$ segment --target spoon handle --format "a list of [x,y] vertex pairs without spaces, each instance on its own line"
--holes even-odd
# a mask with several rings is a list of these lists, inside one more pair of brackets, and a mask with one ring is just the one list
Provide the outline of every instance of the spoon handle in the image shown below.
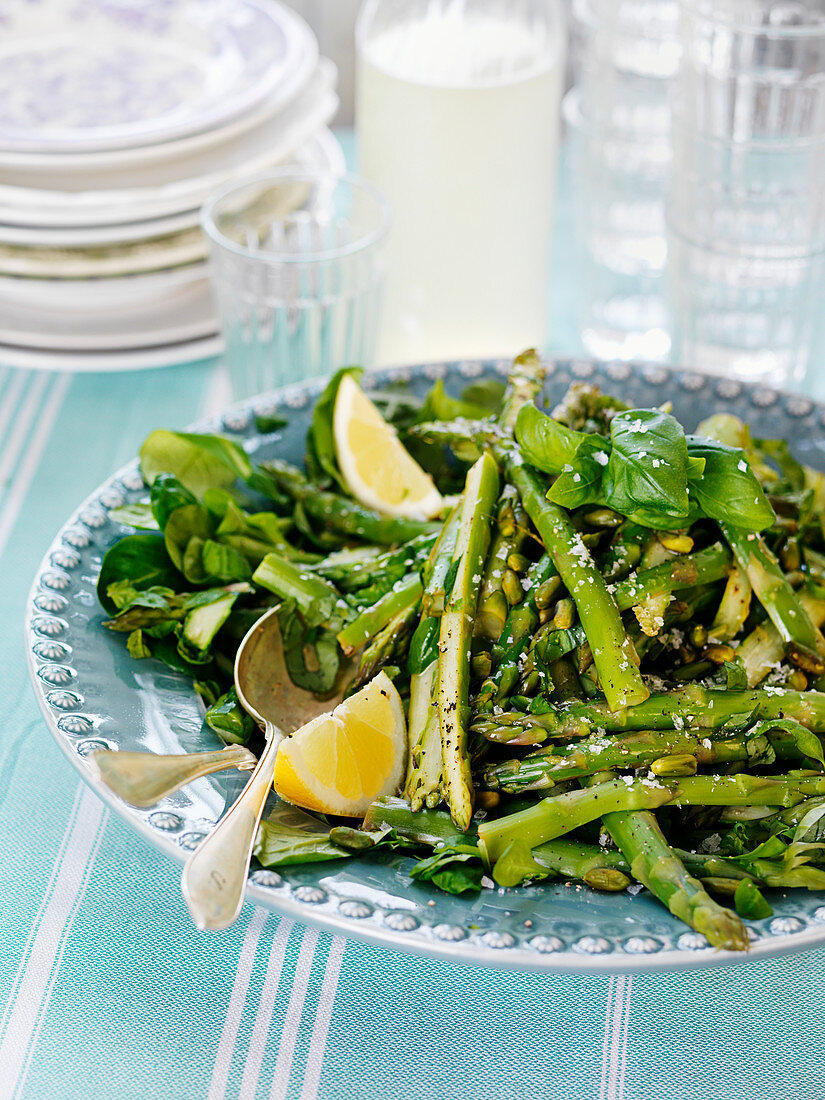
[[166,755],[147,752],[119,752],[99,750],[89,755],[89,759],[101,782],[126,802],[140,808],[151,806],[167,795],[199,777],[233,767],[247,771],[255,766],[256,758],[249,750],[239,745],[230,745],[222,749],[208,752],[177,755]]
[[198,929],[222,930],[234,923],[242,905],[252,850],[265,802],[271,787],[277,750],[284,735],[267,722],[265,749],[247,785],[233,806],[186,862],[182,875],[181,886],[184,898]]

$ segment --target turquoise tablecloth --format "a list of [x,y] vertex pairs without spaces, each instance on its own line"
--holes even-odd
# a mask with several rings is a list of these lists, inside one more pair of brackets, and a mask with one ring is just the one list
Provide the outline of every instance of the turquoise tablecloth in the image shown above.
[[[735,968],[633,977],[532,976],[464,968],[392,953],[310,930],[247,904],[237,925],[223,935],[196,933],[180,896],[178,867],[148,847],[84,787],[46,732],[30,688],[20,636],[24,605],[32,574],[55,530],[79,500],[134,453],[144,435],[155,425],[183,426],[215,405],[215,364],[202,363],[132,374],[81,377],[0,369],[0,714],[0,1100],[105,1100],[263,1098],[346,1100],[522,1100],[821,1100],[825,1093],[824,950]],[[576,350],[569,312],[575,288],[567,277],[558,277],[553,344],[558,351]],[[561,196],[556,271],[567,271],[566,203]]]

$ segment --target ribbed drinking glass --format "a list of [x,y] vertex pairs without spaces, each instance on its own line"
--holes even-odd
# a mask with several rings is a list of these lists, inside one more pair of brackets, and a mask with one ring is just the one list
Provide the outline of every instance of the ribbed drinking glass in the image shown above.
[[385,241],[389,224],[389,207],[377,188],[357,177],[289,168],[275,171],[222,191],[205,206],[201,222],[210,242],[212,278],[225,338],[225,359],[234,395],[242,397],[308,377],[325,376],[344,364],[372,365],[378,329]]

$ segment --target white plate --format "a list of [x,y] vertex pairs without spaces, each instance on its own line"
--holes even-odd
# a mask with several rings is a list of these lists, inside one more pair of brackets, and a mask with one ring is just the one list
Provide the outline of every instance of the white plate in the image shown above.
[[198,226],[152,240],[100,246],[96,248],[50,248],[0,244],[0,275],[30,277],[49,279],[57,277],[66,279],[116,277],[154,271],[195,263],[205,259],[207,249],[206,242]]
[[68,0],[5,0],[0,48],[0,147],[11,150],[72,151],[122,148],[149,144],[207,130],[254,107],[286,79],[292,78],[312,34],[304,22],[276,0],[83,0],[83,4]]
[[[197,207],[184,212],[152,219],[111,225],[66,227],[62,226],[50,227],[0,224],[0,243],[48,247],[91,247],[147,240],[188,229],[199,224],[200,209]],[[345,170],[345,162],[337,142],[328,129],[323,128],[305,144],[296,149],[290,159],[299,165],[326,167],[336,172]]]
[[93,247],[99,245],[123,243],[140,240],[146,240],[192,228],[199,223],[199,207],[184,212],[159,218],[112,225],[71,227],[49,227],[0,224],[0,242],[11,244],[45,247]]
[[0,300],[13,308],[15,304],[43,309],[75,310],[92,315],[103,310],[124,309],[162,298],[181,288],[208,282],[208,267],[205,262],[146,274],[94,279],[49,279],[19,278],[0,276]]
[[0,222],[16,225],[55,226],[67,227],[111,225],[173,215],[196,208],[215,190],[236,177],[261,171],[287,158],[295,148],[331,119],[338,107],[338,99],[330,87],[330,69],[319,66],[317,81],[284,112],[255,129],[214,150],[207,150],[180,164],[154,166],[133,170],[94,173],[95,190],[72,190],[56,191],[27,187],[0,185]]
[[186,287],[157,301],[122,309],[107,309],[88,314],[74,310],[49,310],[19,302],[0,304],[0,344],[46,351],[121,351],[170,345],[215,336],[218,331],[218,319],[209,284],[205,282]]
[[[121,371],[172,365],[217,355],[222,349],[221,339],[215,335],[217,324],[206,265],[201,264],[175,270],[121,278],[89,280],[48,280],[0,278],[0,363],[28,368],[73,371]],[[339,173],[345,170],[345,157],[335,137],[326,128],[294,154],[294,162]]]
[[[284,80],[259,104],[239,116],[207,130],[168,141],[132,148],[75,152],[35,152],[0,149],[0,171],[4,183],[15,184],[31,177],[31,173],[60,173],[64,179],[78,173],[87,174],[92,171],[122,168],[181,159],[224,143],[262,124],[280,112],[307,87],[319,64],[318,44],[314,36],[307,35],[302,43],[303,51],[292,76]],[[44,178],[42,186],[48,187],[48,179]]]
[[33,350],[0,344],[0,364],[12,367],[79,373],[132,371],[178,365],[215,357],[223,351],[222,337],[212,336],[207,338],[154,348],[146,348],[123,351],[85,352],[65,352]]

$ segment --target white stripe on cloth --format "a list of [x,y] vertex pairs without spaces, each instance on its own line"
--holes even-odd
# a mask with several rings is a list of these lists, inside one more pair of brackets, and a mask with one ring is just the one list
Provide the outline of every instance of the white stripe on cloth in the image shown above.
[[[27,497],[29,489],[39,466],[40,460],[71,382],[69,374],[61,374],[57,379],[26,448],[25,455],[11,486],[0,513],[0,554],[1,556],[13,530],[21,508]],[[28,401],[15,426],[14,436],[17,440],[17,428],[25,422],[30,423],[38,414],[39,402]],[[26,435],[24,431],[20,436],[21,446],[26,443]],[[5,476],[0,471],[0,487]],[[3,463],[9,452],[3,455]]]
[[599,1100],[605,1100],[609,1062],[611,1029],[616,981],[615,977],[611,976],[609,980],[605,1018],[605,1025],[602,1052],[602,1059]]
[[325,1052],[342,963],[347,941],[340,936],[333,936],[319,998],[315,1022],[311,1037],[304,1080],[299,1100],[316,1100],[318,1093]]
[[241,948],[233,986],[216,1054],[207,1100],[221,1100],[225,1095],[235,1046],[251,979],[252,971],[261,934],[267,919],[266,911],[256,908],[248,925]]
[[29,432],[36,417],[50,381],[50,375],[43,373],[35,378],[22,405],[14,419],[13,426],[5,441],[3,452],[0,456],[0,489],[6,484],[17,460],[26,443]]
[[8,1015],[5,1033],[0,1044],[0,1065],[3,1069],[0,1085],[0,1100],[14,1100],[22,1090],[30,1061],[48,1005],[74,918],[83,899],[103,832],[109,816],[101,801],[84,785],[74,818],[68,829],[62,858],[58,857],[59,870],[52,880],[53,890],[39,916],[26,965],[18,983],[14,1003]]
[[631,997],[633,980],[631,976],[627,976],[627,990],[625,1014],[621,1042],[621,1046],[620,1069],[617,1090],[617,1096],[622,1100],[624,1100],[624,1096],[627,1058],[627,1051],[630,1011],[630,1001]]
[[290,1081],[293,1059],[305,1003],[308,985],[318,940],[318,931],[306,927],[298,959],[275,1067],[270,1094],[270,1100],[285,1100]]
[[268,1038],[288,942],[294,923],[290,920],[282,918],[277,929],[271,948],[257,1012],[252,1031],[239,1092],[238,1100],[253,1100],[257,1091],[260,1073]]
[[72,807],[68,816],[66,826],[45,891],[41,904],[36,914],[30,930],[0,1023],[0,1042],[4,1033],[8,1019],[16,999],[20,983],[30,956],[33,943],[42,918],[53,892],[54,884],[60,869],[72,833],[84,790],[84,785],[79,783]]
[[8,389],[0,398],[0,445],[1,445],[14,412],[20,399],[26,382],[29,377],[28,373],[24,371],[17,371]]
[[610,979],[605,1020],[605,1030],[599,1100],[624,1100],[624,1087],[630,1000],[632,989],[632,978],[628,975],[619,975]]

